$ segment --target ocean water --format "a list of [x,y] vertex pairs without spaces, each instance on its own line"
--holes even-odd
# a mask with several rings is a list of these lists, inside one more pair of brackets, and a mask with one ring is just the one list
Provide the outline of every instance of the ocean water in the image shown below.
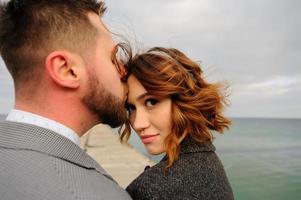
[[[235,199],[242,200],[259,200],[263,199],[280,200],[297,200],[301,199],[301,119],[247,119],[233,119],[233,123],[229,131],[222,135],[218,134],[214,134],[216,138],[214,142],[219,156],[222,161],[235,195]],[[141,152],[155,161],[159,161],[162,156],[149,156],[139,140],[136,136],[131,138],[130,143]]]
[[[301,199],[301,119],[233,119],[233,124],[230,129],[223,135],[215,134],[216,138],[214,142],[219,156],[223,163],[234,192],[235,199],[242,200],[268,200],[297,200]],[[130,144],[148,157],[156,162],[160,160],[162,156],[149,156],[138,138],[134,133],[130,140]],[[4,119],[0,114],[0,121]]]

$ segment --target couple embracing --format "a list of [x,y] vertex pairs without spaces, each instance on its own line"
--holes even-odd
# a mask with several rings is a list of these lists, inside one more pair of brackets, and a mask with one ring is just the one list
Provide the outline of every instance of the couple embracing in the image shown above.
[[[0,53],[14,81],[15,89],[15,107],[9,113],[5,121],[0,123],[0,200],[77,199],[88,200],[99,199],[233,199],[232,191],[225,172],[212,144],[213,137],[211,131],[223,132],[230,125],[230,121],[221,114],[226,103],[220,85],[205,82],[200,66],[178,50],[170,48],[155,47],[141,54],[130,56],[126,63],[120,63],[115,54],[117,46],[113,41],[110,32],[101,19],[105,11],[104,3],[91,0],[12,0],[0,6]],[[165,154],[164,158],[156,165],[147,169],[128,186],[125,192],[106,171],[79,147],[79,138],[92,127],[99,123],[107,124],[112,127],[123,126],[120,139],[125,142],[130,136],[132,127],[139,136],[150,154]]]

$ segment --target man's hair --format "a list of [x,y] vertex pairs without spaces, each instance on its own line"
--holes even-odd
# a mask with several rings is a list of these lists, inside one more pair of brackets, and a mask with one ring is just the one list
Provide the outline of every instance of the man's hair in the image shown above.
[[93,12],[101,16],[105,10],[104,3],[93,0],[12,0],[7,3],[0,4],[0,52],[2,57],[5,62],[8,69],[12,76],[17,88],[19,83],[33,78],[37,78],[34,73],[38,66],[43,64],[48,54],[55,50],[69,50],[75,52],[81,52],[91,44],[97,33],[96,29],[90,22],[86,13]]
[[[172,111],[171,115],[172,121],[172,128],[171,132],[164,141],[168,160],[167,168],[171,166],[178,157],[180,149],[180,139],[188,137],[199,143],[211,143],[213,139],[211,131],[216,131],[221,133],[228,128],[231,122],[223,114],[223,109],[227,104],[226,100],[227,94],[222,90],[227,88],[221,83],[209,83],[203,78],[203,74],[199,64],[193,61],[177,49],[170,48],[154,47],[145,53],[139,54],[127,63],[128,76],[133,75],[137,78],[149,94],[161,99],[168,98],[172,99]],[[125,124],[121,137],[122,142],[128,140],[131,132],[129,119]]]

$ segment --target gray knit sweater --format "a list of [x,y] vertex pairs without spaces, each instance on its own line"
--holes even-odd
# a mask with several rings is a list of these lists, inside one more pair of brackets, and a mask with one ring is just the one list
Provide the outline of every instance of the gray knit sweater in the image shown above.
[[215,152],[215,147],[211,144],[203,144],[201,145],[194,142],[190,139],[186,139],[181,143],[180,150],[180,157],[164,174],[164,168],[167,162],[166,157],[162,159],[159,163],[154,166],[147,169],[130,184],[126,189],[134,200],[165,200],[169,199],[176,200],[194,200],[198,199],[219,200],[230,200],[234,199],[231,187],[228,180],[222,164]]

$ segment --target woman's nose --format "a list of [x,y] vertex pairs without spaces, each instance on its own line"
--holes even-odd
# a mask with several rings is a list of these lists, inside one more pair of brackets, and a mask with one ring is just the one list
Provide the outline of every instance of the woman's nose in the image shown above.
[[142,110],[136,109],[135,117],[132,123],[132,127],[134,128],[136,132],[139,132],[149,127],[150,125],[149,117],[147,113],[146,112]]

